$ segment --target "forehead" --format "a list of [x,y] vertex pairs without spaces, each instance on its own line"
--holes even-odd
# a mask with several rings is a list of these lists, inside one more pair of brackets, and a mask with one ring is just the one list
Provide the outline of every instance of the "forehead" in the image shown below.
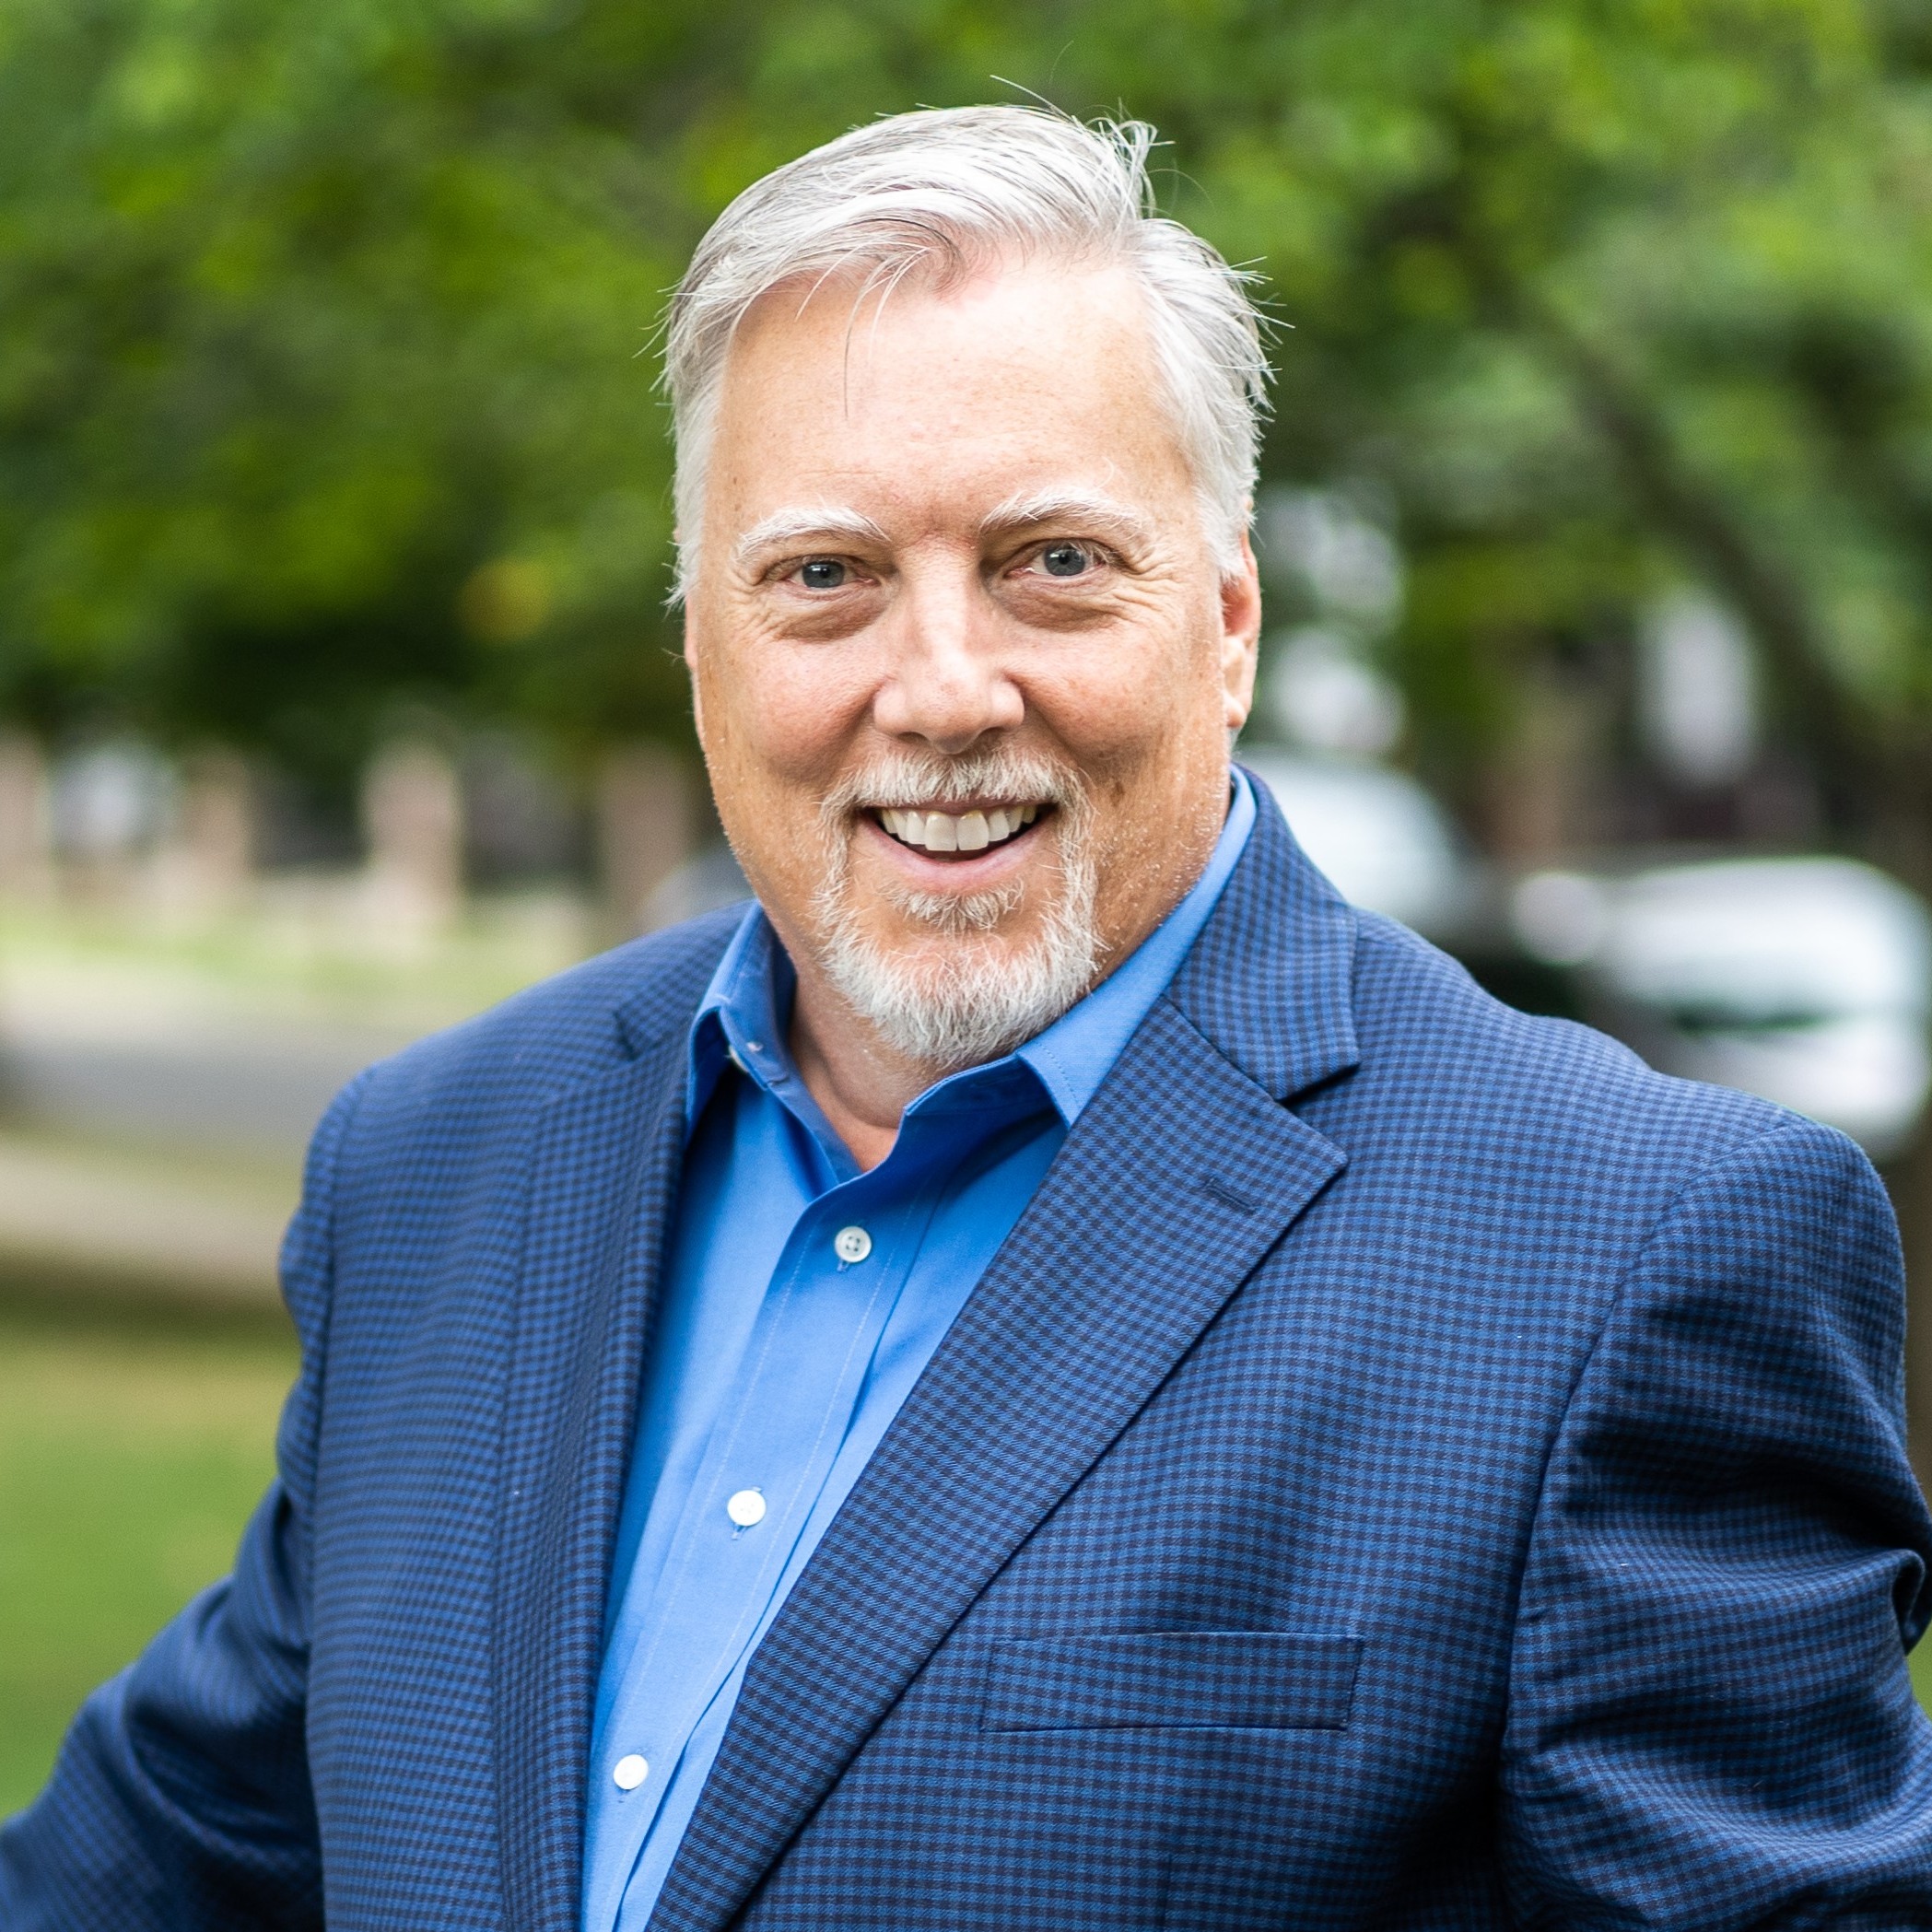
[[798,500],[823,500],[907,529],[983,519],[992,506],[1027,493],[1087,489],[1136,498],[1152,513],[1191,502],[1190,478],[1153,351],[1142,294],[1122,268],[1023,268],[992,271],[946,287],[914,280],[880,294],[850,280],[775,289],[744,320],[726,364],[710,456],[705,522],[735,534]]

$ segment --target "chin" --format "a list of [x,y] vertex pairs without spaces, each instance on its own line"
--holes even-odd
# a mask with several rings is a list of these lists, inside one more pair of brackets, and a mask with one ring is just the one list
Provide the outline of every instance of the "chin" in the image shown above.
[[999,1058],[1043,1030],[1086,994],[1096,976],[1100,950],[1093,919],[1092,894],[1070,880],[1047,916],[1015,919],[1021,909],[1007,895],[916,895],[917,904],[894,904],[885,919],[866,918],[848,901],[827,910],[821,965],[835,989],[895,1052],[943,1072]]

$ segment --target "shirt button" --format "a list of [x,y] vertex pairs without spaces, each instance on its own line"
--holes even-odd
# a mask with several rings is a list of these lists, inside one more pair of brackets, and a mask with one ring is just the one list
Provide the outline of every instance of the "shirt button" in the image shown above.
[[753,1527],[762,1521],[767,1513],[767,1502],[761,1493],[755,1489],[745,1489],[733,1493],[726,1502],[726,1512],[732,1522],[741,1528]]
[[865,1229],[857,1225],[850,1225],[840,1230],[835,1237],[834,1245],[836,1253],[842,1261],[849,1263],[861,1262],[870,1255],[872,1246],[872,1238]]
[[643,1756],[632,1753],[618,1760],[613,1770],[614,1781],[620,1789],[626,1791],[633,1790],[642,1784],[648,1775],[649,1764]]

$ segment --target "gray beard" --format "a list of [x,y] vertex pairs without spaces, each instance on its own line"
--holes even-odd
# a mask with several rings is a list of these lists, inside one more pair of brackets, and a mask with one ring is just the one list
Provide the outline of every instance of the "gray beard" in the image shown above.
[[[1042,1031],[1082,999],[1094,983],[1101,951],[1094,919],[1096,884],[1085,791],[1073,774],[1036,755],[996,750],[954,759],[903,754],[883,761],[845,781],[821,809],[829,863],[816,903],[821,966],[835,990],[896,1052],[943,1073],[996,1060]],[[1057,839],[1062,887],[1033,943],[1019,954],[998,943],[997,929],[1018,907],[1025,889],[1017,884],[968,896],[909,892],[890,894],[890,903],[904,918],[948,942],[911,959],[865,936],[849,890],[849,816],[858,806],[943,806],[978,795],[1051,801],[1057,808],[1048,830]]]

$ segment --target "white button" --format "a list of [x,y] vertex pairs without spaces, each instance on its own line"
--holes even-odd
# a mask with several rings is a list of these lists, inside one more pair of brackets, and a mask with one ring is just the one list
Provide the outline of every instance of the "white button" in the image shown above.
[[733,1493],[727,1501],[726,1511],[732,1523],[742,1528],[753,1527],[762,1521],[767,1513],[767,1502],[761,1493],[755,1489],[745,1489]]
[[641,1785],[648,1775],[649,1764],[643,1756],[633,1753],[621,1758],[614,1767],[613,1775],[615,1783],[622,1790],[630,1791]]
[[834,1239],[835,1250],[841,1260],[848,1263],[862,1262],[871,1254],[872,1244],[872,1239],[867,1230],[856,1225],[850,1225],[840,1230]]

